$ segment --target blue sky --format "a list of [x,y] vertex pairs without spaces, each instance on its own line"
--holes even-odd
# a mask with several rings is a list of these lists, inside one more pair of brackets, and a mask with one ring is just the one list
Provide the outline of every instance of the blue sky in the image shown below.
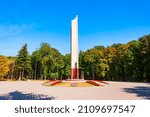
[[70,29],[71,21],[77,14],[79,18],[79,49],[84,51],[87,49],[97,45],[102,45],[106,46],[110,45],[114,43],[126,43],[130,41],[138,38],[142,36],[150,33],[150,12],[149,8],[150,4],[150,0],[1,0],[0,3],[0,54],[5,55],[9,55],[13,56],[17,55],[18,51],[22,46],[24,44],[27,42],[30,54],[39,47],[42,42],[47,42],[53,47],[59,50],[63,54],[70,53]]

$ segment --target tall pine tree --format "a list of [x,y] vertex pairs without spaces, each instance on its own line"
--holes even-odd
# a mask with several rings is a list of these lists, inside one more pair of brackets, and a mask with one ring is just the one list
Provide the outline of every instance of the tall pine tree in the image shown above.
[[18,80],[22,80],[24,78],[28,78],[30,74],[31,68],[31,63],[28,51],[27,50],[27,44],[23,45],[23,46],[18,53],[17,58],[15,64],[15,69],[17,72],[18,76]]

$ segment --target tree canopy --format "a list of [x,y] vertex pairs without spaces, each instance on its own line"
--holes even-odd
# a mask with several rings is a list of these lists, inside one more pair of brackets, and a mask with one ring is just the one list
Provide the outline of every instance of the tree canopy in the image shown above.
[[[92,48],[85,51],[79,51],[79,60],[80,78],[84,73],[84,79],[106,80],[123,81],[131,81],[146,82],[150,82],[150,35],[146,35],[136,40],[131,41],[125,44],[116,43],[110,46],[106,47],[102,45],[95,46]],[[42,43],[39,48],[34,51],[30,56],[28,52],[27,44],[23,45],[21,49],[18,51],[18,55],[15,57],[8,57],[0,55],[0,77],[6,78],[25,79],[41,79],[45,80],[52,79],[68,79],[70,76],[70,58],[71,60],[70,54],[62,55],[57,49],[53,48],[50,44],[46,43]]]

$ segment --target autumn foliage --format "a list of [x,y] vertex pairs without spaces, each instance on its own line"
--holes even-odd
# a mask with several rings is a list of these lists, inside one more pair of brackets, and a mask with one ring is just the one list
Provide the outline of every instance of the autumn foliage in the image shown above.
[[[79,51],[79,64],[80,78],[84,78],[86,80],[104,80],[117,81],[150,82],[150,34],[139,38],[139,39],[131,41],[125,44],[116,43],[109,46],[105,47],[101,45],[96,46],[85,51]],[[27,44],[23,45],[21,49],[18,51],[18,55],[15,57],[8,57],[0,55],[0,78],[9,78],[7,79],[13,78],[22,80],[25,79],[34,79],[39,80],[37,79],[50,80],[59,80],[68,79],[70,76],[70,54],[62,55],[57,49],[53,48],[47,43],[42,43],[41,46],[30,55],[29,56]]]

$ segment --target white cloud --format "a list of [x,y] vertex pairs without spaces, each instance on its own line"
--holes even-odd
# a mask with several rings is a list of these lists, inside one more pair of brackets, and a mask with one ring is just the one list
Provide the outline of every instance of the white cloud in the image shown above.
[[4,24],[6,25],[2,24],[2,26],[0,23],[0,37],[9,36],[19,34],[30,30],[34,28],[35,26],[35,24]]

